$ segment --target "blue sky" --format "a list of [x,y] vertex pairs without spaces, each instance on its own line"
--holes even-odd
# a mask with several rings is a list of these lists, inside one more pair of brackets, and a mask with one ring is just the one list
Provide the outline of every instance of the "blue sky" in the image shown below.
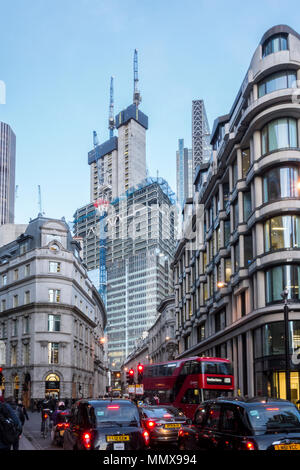
[[16,184],[18,188],[15,223],[26,223],[38,213],[38,185],[41,186],[43,210],[47,216],[72,221],[75,209],[89,202],[89,167],[87,163],[87,153],[92,147],[92,130],[97,130],[100,141],[108,139],[109,82],[112,74],[115,78],[115,113],[132,103],[133,88],[132,65],[134,48],[139,50],[139,85],[142,96],[141,110],[149,116],[149,129],[147,133],[147,161],[150,174],[158,173],[167,179],[172,188],[176,189],[175,156],[179,137],[184,139],[187,146],[191,146],[191,103],[193,99],[204,99],[210,125],[216,117],[229,111],[247,70],[253,53],[265,31],[276,24],[287,24],[299,32],[300,24],[298,2],[290,0],[255,0],[251,2],[212,0],[25,0],[0,0],[0,79],[6,83],[6,105],[0,105],[0,120],[10,124],[17,136],[17,161]]

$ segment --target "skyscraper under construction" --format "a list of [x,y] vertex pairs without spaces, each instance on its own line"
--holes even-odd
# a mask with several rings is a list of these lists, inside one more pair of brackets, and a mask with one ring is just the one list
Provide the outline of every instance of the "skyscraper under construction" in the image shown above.
[[[134,80],[133,103],[114,117],[113,110],[112,81],[111,86],[109,127],[109,139],[102,144],[98,143],[97,136],[94,131],[94,148],[88,153],[88,162],[91,168],[91,203],[79,209],[74,214],[74,235],[82,239],[83,257],[93,277],[99,272],[99,290],[107,301],[107,326],[109,362],[111,369],[118,369],[128,353],[134,348],[135,341],[151,326],[155,319],[158,304],[170,291],[171,286],[170,265],[175,248],[176,230],[175,197],[164,178],[151,178],[146,176],[146,131],[148,127],[148,118],[139,108],[141,97],[138,89],[137,54],[135,49],[134,58]],[[105,214],[99,213],[97,209],[105,204]],[[113,136],[116,127],[118,135]]]

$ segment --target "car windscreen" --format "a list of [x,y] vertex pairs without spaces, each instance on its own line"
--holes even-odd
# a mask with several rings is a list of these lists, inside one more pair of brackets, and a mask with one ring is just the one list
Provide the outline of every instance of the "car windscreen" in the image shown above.
[[136,407],[132,405],[115,404],[113,402],[97,405],[90,409],[90,413],[92,420],[97,425],[111,424],[115,423],[121,425],[127,424],[128,425],[135,425],[140,423],[138,411]]
[[263,406],[252,406],[247,410],[247,414],[251,424],[254,430],[262,431],[260,430],[268,431],[284,429],[287,430],[300,430],[300,415],[298,411],[294,406],[290,405],[269,405],[267,404]]
[[185,417],[183,413],[177,409],[175,408],[164,407],[161,407],[157,408],[146,408],[145,407],[144,412],[148,417],[155,418],[166,418],[166,419],[174,417]]

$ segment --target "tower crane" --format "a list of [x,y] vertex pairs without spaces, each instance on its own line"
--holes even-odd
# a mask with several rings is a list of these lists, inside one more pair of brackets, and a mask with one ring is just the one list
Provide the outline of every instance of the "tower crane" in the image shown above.
[[140,101],[141,103],[141,96],[139,91],[138,90],[138,54],[137,49],[135,49],[134,54],[134,60],[133,64],[134,74],[134,89],[133,98],[133,102],[138,108]]
[[113,83],[114,77],[111,77],[110,88],[110,95],[109,114],[109,127],[108,125],[109,130],[109,134],[110,138],[112,138],[114,133],[115,124],[114,113],[114,92]]

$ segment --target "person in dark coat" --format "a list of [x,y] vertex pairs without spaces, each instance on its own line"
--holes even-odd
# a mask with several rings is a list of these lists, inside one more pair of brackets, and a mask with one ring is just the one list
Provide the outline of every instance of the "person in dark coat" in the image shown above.
[[[22,427],[21,422],[17,414],[17,413],[13,407],[14,407],[15,402],[13,397],[8,397],[4,402],[0,403],[0,406],[4,406],[4,412],[7,413],[14,422],[17,428],[17,433],[16,438],[12,445],[13,449],[14,450],[19,450],[19,439],[22,432]],[[9,450],[11,449],[11,445],[8,445],[0,440],[0,450]],[[16,404],[15,407],[16,409]]]
[[20,416],[19,417],[21,421],[22,425],[23,427],[25,422],[25,417],[28,421],[29,419],[26,409],[21,400],[18,401],[17,410],[19,414],[20,412]]

